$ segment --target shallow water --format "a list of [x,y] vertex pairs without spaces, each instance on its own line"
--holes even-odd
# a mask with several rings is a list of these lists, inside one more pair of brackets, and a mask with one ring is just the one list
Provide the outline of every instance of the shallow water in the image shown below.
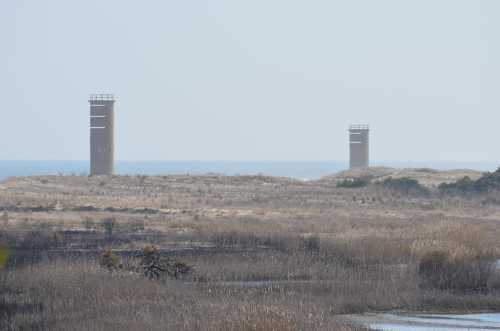
[[[482,313],[480,314],[423,314],[407,315],[385,314],[367,314],[360,316],[354,316],[355,320],[374,330],[387,331],[453,331],[468,330],[475,331],[500,330],[500,313]],[[282,286],[299,285],[315,283],[317,281],[299,280],[269,280],[265,281],[224,281],[213,284],[224,287],[251,288],[277,288]],[[497,267],[500,267],[500,259],[497,263]]]
[[500,313],[489,313],[487,314],[446,315],[407,315],[377,314],[371,315],[365,320],[365,324],[376,330],[387,331],[432,331],[469,330],[473,331],[492,330],[500,330]]

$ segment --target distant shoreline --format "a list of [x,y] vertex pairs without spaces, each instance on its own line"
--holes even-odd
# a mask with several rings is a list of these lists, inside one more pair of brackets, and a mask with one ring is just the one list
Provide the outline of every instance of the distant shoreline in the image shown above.
[[[116,175],[183,175],[187,174],[196,175],[210,174],[233,175],[261,175],[293,178],[301,180],[313,180],[348,169],[348,161],[117,161],[116,166]],[[84,160],[79,161],[7,160],[0,160],[0,181],[12,177],[34,176],[41,175],[88,175],[89,161]],[[377,167],[382,166],[396,168],[428,168],[438,170],[468,169],[478,171],[494,171],[500,163],[489,162],[415,161],[376,161],[371,164]]]

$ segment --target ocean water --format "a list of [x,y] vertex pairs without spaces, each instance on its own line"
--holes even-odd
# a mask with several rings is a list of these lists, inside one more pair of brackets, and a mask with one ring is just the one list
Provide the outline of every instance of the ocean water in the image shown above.
[[[347,169],[348,161],[118,161],[115,166],[116,174],[121,175],[158,175],[181,174],[190,174],[194,175],[212,173],[227,175],[251,175],[260,174],[272,176],[280,176],[306,180],[315,179]],[[80,175],[89,175],[89,161],[0,161],[0,181],[10,177],[44,175],[69,175],[73,174]],[[373,162],[373,166],[386,166],[400,168],[431,168],[444,170],[449,169],[471,169],[483,171],[492,171],[498,167],[498,163],[486,162],[397,162],[393,161],[383,162]]]

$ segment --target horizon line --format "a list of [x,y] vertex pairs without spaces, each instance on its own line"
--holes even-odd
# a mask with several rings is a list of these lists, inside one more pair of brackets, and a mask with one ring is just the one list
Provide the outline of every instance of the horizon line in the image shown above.
[[[289,163],[293,162],[298,163],[307,163],[330,162],[344,162],[349,163],[348,159],[343,160],[341,159],[330,159],[324,160],[320,159],[312,160],[296,160],[292,159],[284,160],[273,160],[269,159],[249,160],[225,159],[201,160],[203,159],[176,159],[172,160],[150,159],[137,160],[131,159],[123,159],[121,160],[116,160],[115,163],[126,162],[193,162],[205,162],[209,163],[216,162],[241,163],[241,162],[250,163],[254,162],[269,163]],[[436,163],[496,163],[500,164],[500,160],[436,160],[428,159],[426,160],[371,160],[369,164],[388,163],[425,163],[429,162]],[[90,159],[0,159],[0,162],[90,162]]]

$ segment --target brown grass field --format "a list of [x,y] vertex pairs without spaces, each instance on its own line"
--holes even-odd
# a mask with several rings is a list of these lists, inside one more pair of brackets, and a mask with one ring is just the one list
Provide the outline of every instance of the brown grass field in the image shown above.
[[[0,273],[0,330],[361,330],[366,329],[351,322],[347,315],[382,311],[447,312],[498,311],[500,307],[500,279],[494,262],[500,258],[500,193],[491,193],[464,197],[441,194],[435,187],[441,182],[450,182],[467,175],[474,179],[481,174],[468,171],[442,172],[426,169],[401,170],[371,169],[369,174],[342,173],[315,181],[307,181],[259,176],[172,176],[158,177],[136,176],[89,177],[59,176],[14,178],[0,183],[0,255],[10,255]],[[138,267],[143,249],[147,244],[157,247],[160,255],[191,266],[191,272],[178,277],[162,277],[158,280],[147,279]],[[374,181],[390,177],[414,177],[430,190],[427,194],[407,193],[373,184],[360,188],[337,188],[337,182],[350,176],[367,176]],[[120,267],[105,268],[99,263],[105,250],[112,250]]]

